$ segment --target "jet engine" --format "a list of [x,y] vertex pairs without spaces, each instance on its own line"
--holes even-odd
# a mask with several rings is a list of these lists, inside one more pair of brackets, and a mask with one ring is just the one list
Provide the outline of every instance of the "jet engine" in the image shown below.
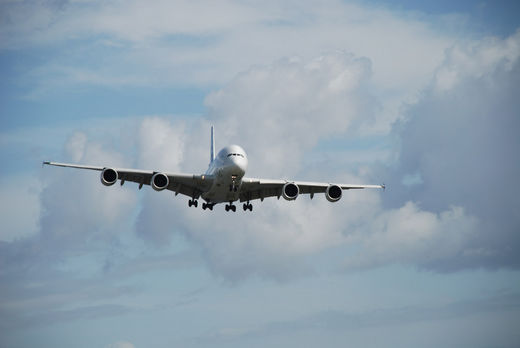
[[296,184],[292,183],[286,183],[283,187],[282,191],[282,195],[284,199],[289,200],[294,200],[298,197],[299,193],[299,188]]
[[163,173],[155,173],[152,177],[151,184],[152,188],[157,191],[160,191],[166,189],[169,184],[169,179],[167,175]]
[[116,183],[118,178],[118,174],[117,171],[111,168],[104,168],[101,173],[101,183],[106,186],[110,186]]
[[325,193],[326,199],[330,202],[335,202],[341,199],[342,195],[342,190],[340,186],[336,185],[329,185],[326,190]]

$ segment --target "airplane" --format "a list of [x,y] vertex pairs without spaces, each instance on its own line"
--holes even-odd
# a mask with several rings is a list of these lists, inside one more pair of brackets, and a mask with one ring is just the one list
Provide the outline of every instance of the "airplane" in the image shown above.
[[214,128],[211,126],[211,142],[209,167],[204,174],[187,174],[156,171],[105,167],[44,161],[42,165],[48,165],[92,170],[101,172],[100,179],[102,184],[106,186],[114,185],[119,179],[121,186],[127,181],[138,183],[140,189],[145,185],[149,185],[156,191],[168,190],[174,192],[176,197],[179,193],[189,197],[188,207],[197,207],[199,198],[205,201],[201,204],[203,210],[212,210],[216,204],[226,202],[225,211],[237,212],[234,202],[239,201],[243,204],[243,211],[253,211],[253,206],[250,202],[257,199],[263,200],[269,197],[281,197],[289,201],[295,200],[300,194],[309,194],[312,199],[316,193],[324,193],[326,198],[330,202],[336,202],[341,199],[343,190],[372,188],[385,189],[385,185],[358,185],[312,182],[262,179],[245,177],[248,161],[247,155],[243,148],[237,145],[232,145],[225,147],[215,156]]

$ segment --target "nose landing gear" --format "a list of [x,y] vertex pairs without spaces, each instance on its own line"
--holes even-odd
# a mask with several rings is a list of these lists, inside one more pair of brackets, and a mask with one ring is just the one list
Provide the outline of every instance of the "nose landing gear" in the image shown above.
[[236,183],[237,176],[236,175],[232,175],[231,177],[232,181],[231,185],[229,187],[229,191],[232,192],[237,192],[238,188],[238,187]]

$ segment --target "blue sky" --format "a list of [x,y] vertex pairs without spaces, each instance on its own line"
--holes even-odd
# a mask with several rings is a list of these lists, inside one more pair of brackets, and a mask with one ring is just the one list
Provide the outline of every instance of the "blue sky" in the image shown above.
[[[520,34],[515,1],[439,1],[429,4],[410,1],[330,1],[315,3],[310,1],[222,2],[2,1],[0,5],[0,158],[4,164],[0,179],[0,347],[100,347],[104,348],[289,346],[368,347],[517,347],[520,341],[516,323],[520,321],[520,219],[518,214],[519,136]],[[331,204],[323,198],[257,202],[253,214],[231,214],[218,207],[212,212],[188,208],[186,198],[131,185],[103,187],[96,173],[40,166],[43,160],[198,173],[207,167],[210,125],[215,125],[217,148],[232,143],[242,144],[249,158],[248,176],[356,183],[387,183],[387,191],[346,192],[339,202]]]

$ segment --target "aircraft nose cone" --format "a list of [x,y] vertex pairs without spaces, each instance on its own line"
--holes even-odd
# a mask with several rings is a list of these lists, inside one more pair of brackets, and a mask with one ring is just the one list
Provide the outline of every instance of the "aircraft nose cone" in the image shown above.
[[235,167],[239,170],[240,170],[242,175],[244,174],[247,168],[247,159],[243,158],[245,157],[240,157],[238,156],[233,158],[232,157],[232,162]]

